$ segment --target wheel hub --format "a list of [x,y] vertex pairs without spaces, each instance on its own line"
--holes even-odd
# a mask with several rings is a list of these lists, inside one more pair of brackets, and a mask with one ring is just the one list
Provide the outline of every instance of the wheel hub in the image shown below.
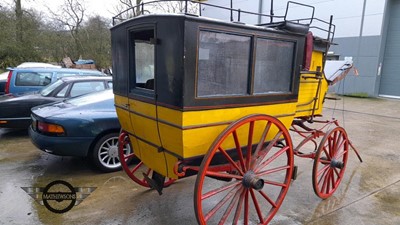
[[249,188],[253,188],[253,189],[257,190],[257,191],[262,189],[264,185],[264,180],[257,177],[255,173],[253,171],[250,171],[246,172],[243,178],[242,183],[245,187]]
[[341,161],[337,161],[339,160],[332,159],[330,165],[330,167],[335,168],[343,169],[344,167],[344,163]]
[[114,158],[118,156],[118,147],[116,146],[111,146],[108,151],[108,153],[109,157]]

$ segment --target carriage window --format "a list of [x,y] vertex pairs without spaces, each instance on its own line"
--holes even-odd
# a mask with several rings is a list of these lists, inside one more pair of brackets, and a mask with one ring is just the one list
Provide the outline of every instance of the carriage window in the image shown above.
[[259,38],[257,40],[256,57],[254,81],[254,94],[288,93],[291,92],[291,88],[293,72],[292,72],[294,56],[293,58],[295,44],[292,42]]
[[154,59],[155,61],[154,30],[152,29],[145,29],[147,30],[142,30],[131,33],[133,38],[134,46],[135,64],[135,87],[145,89],[154,90]]
[[227,96],[246,95],[248,92],[248,83],[249,65],[251,42],[251,37],[230,34],[207,31],[201,31],[199,38],[198,65],[197,94],[198,97],[208,97]]

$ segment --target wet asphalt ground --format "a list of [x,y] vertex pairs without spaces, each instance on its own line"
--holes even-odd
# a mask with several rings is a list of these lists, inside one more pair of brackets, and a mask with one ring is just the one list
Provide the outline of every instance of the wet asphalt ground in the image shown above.
[[[18,130],[0,129],[0,224],[106,224],[173,225],[177,224],[184,225],[196,224],[193,203],[193,196],[195,177],[185,178],[174,183],[171,187],[164,189],[162,197],[154,191],[135,185],[123,171],[105,174],[98,172],[84,159],[79,158],[54,156],[38,150],[31,143],[26,130]],[[354,153],[350,152],[348,164],[344,178],[339,188],[331,198],[322,200],[315,196],[311,181],[313,160],[295,157],[295,163],[298,167],[298,177],[292,184],[280,209],[270,224],[321,224],[326,225],[371,224],[400,224],[400,100],[380,99],[367,99],[345,97],[337,101],[330,100],[325,103],[324,118],[337,118],[345,128],[352,142],[359,151],[364,161],[360,163]],[[30,197],[21,187],[44,187],[54,180],[63,180],[75,187],[96,187],[96,189],[79,204],[66,213],[60,214],[53,213]],[[293,135],[294,142],[301,140]]]

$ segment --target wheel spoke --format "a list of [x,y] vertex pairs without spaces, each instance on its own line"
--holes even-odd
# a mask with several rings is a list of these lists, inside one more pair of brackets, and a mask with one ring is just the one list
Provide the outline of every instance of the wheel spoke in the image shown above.
[[276,143],[281,135],[282,135],[282,131],[279,131],[275,136],[265,148],[263,149],[261,154],[258,154],[254,156],[257,157],[252,164],[252,167],[250,168],[254,169],[265,157],[268,154],[272,148]]
[[245,192],[245,196],[244,205],[245,203],[244,212],[244,225],[248,225],[249,217],[249,189],[245,189],[246,193]]
[[323,168],[320,172],[324,171],[323,172],[321,176],[318,174],[317,177],[319,177],[318,183],[316,184],[320,185],[321,182],[325,176],[329,168],[330,168],[328,164],[327,166]]
[[337,168],[333,168],[334,171],[338,177],[339,179],[341,177],[339,171],[338,173]]
[[215,190],[210,191],[206,193],[201,196],[201,200],[204,200],[208,198],[218,194],[222,192],[231,188],[237,188],[235,187],[241,184],[241,181],[238,181],[234,183],[226,186],[225,187],[221,187]]
[[[269,122],[267,123],[262,135],[258,144],[254,153],[254,158],[259,157],[259,152],[262,148],[266,138],[268,132],[271,126],[271,122]],[[254,168],[254,162],[252,162],[252,164],[251,168]],[[270,148],[267,148],[267,152],[269,149]]]
[[221,172],[210,171],[206,171],[206,175],[208,176],[222,178],[228,178],[242,180],[243,178],[243,177],[238,175],[232,174]]
[[335,157],[336,159],[340,159],[344,154],[347,154],[348,150],[343,150],[345,151],[340,151],[340,153],[338,153]]
[[240,163],[241,166],[243,171],[247,170],[246,169],[243,155],[240,143],[239,142],[239,141],[236,130],[232,132],[236,148],[236,152],[237,151]]
[[320,159],[320,163],[324,165],[330,164],[331,162],[332,161]]
[[[241,195],[242,190],[238,190],[237,192],[232,199],[230,203],[225,211],[224,215],[222,217],[220,222],[219,223],[220,225],[224,225],[226,221],[227,217],[228,218],[234,207],[237,203],[238,202]],[[243,187],[240,188],[243,189]]]
[[230,163],[230,164],[234,166],[240,174],[242,177],[244,174],[243,172],[239,167],[227,153],[224,149],[221,148],[223,147],[219,147],[218,149],[225,157]]
[[[323,153],[324,151],[325,155],[328,159],[329,160],[333,159],[332,158],[330,155],[330,154],[324,145],[323,149]],[[329,149],[331,148],[330,146]]]
[[263,191],[259,191],[259,193],[272,205],[275,209],[277,207],[276,203],[270,199],[267,195],[267,193],[266,195]]
[[331,140],[334,138],[331,136],[329,136],[328,139],[328,151],[325,147],[324,150],[326,154],[328,158],[329,156],[329,160],[331,157],[329,153],[334,146],[333,147],[333,142],[335,141]]
[[336,151],[340,149],[341,149],[341,148],[344,144],[346,141],[346,139],[345,139],[341,136],[342,137],[341,140],[340,144],[338,144],[335,150]]
[[143,165],[143,162],[140,162],[130,171],[132,175],[133,174]]
[[326,193],[327,194],[330,192],[331,188],[331,173],[332,173],[331,169],[329,169],[326,178],[327,181],[325,194]]
[[330,175],[332,187],[332,189],[335,189],[335,182],[333,168]]
[[204,220],[207,221],[225,204],[229,199],[234,197],[234,195],[238,193],[238,192],[241,187],[242,186],[237,186],[230,191],[219,201],[217,205],[215,205],[213,209],[212,209],[205,215]]
[[322,188],[322,191],[326,190],[325,191],[325,193],[330,193],[328,192],[329,188],[330,178],[329,179],[331,170],[328,170],[325,176],[324,175],[324,180]]
[[286,170],[292,168],[288,165],[284,166],[283,166],[267,170],[259,172],[257,174],[259,177],[264,176],[268,174],[274,173],[277,172],[284,170]]
[[248,143],[247,148],[246,165],[247,170],[251,169],[250,168],[251,155],[252,149],[252,143],[254,128],[254,121],[251,121],[249,127]]
[[124,159],[127,160],[134,157],[136,155],[133,153],[131,153],[127,155],[124,155]]
[[337,148],[338,136],[338,132],[335,131],[334,134],[333,142],[333,146],[330,150],[330,154],[331,158],[333,158],[335,153],[335,149]]
[[265,184],[269,184],[274,186],[287,187],[287,184],[283,183],[281,183],[273,181],[265,180],[264,182]]
[[256,197],[253,189],[250,189],[251,198],[252,198],[254,205],[255,208],[259,219],[260,221],[260,223],[264,223],[264,219],[259,205],[258,201]]
[[290,149],[289,146],[285,146],[285,147],[281,149],[272,156],[267,160],[260,165],[259,167],[254,169],[254,172],[257,173],[265,167],[270,163],[281,155],[285,152]]
[[244,201],[245,195],[247,191],[247,188],[242,188],[242,191],[239,198],[236,209],[234,219],[232,224],[235,224],[236,225],[240,217],[241,212]]
[[321,173],[326,171],[326,170],[330,168],[330,167],[329,163],[328,165],[325,165],[322,169],[318,171],[317,176],[318,177],[319,177]]

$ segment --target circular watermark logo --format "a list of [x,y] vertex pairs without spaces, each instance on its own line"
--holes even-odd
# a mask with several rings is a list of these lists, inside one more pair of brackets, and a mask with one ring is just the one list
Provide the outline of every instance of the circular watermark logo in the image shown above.
[[48,184],[44,189],[42,195],[42,199],[45,207],[49,210],[55,213],[64,213],[72,209],[76,202],[76,193],[74,188],[72,185],[65,181],[60,180],[56,180]]

